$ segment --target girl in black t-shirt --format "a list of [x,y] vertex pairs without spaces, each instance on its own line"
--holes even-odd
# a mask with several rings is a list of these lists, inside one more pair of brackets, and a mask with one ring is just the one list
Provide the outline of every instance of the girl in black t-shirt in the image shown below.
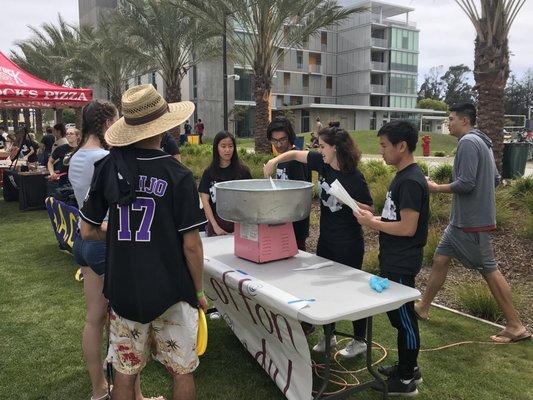
[[216,212],[216,198],[215,183],[234,180],[252,179],[249,168],[239,162],[235,137],[230,133],[226,131],[220,131],[215,137],[213,141],[213,157],[210,165],[203,173],[198,189],[202,203],[208,222],[206,229],[207,236],[225,235],[234,231],[234,223],[221,219]]
[[[361,226],[353,216],[352,210],[347,206],[339,202],[329,191],[332,183],[337,179],[362,209],[371,210],[373,202],[367,184],[363,175],[357,167],[360,160],[360,153],[349,134],[344,130],[337,127],[330,127],[319,131],[319,152],[299,151],[291,151],[282,154],[272,159],[265,165],[264,172],[266,177],[270,176],[276,169],[276,164],[294,160],[307,164],[309,169],[317,171],[319,175],[318,181],[321,210],[320,223],[320,233],[317,246],[317,255],[361,270],[364,251],[364,240]],[[341,356],[352,357],[365,351],[367,346],[362,341],[356,340],[349,343],[345,350],[341,350]],[[354,335],[359,338],[364,338],[366,322],[362,321],[354,321]],[[325,343],[323,339],[312,349],[321,352],[325,351]],[[337,343],[334,336],[331,344]]]

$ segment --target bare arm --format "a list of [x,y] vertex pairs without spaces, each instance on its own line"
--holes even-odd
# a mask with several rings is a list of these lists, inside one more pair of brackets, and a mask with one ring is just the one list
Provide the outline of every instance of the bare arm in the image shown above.
[[400,211],[401,221],[389,222],[382,221],[374,216],[369,211],[362,211],[358,214],[354,214],[357,218],[360,224],[385,233],[396,236],[402,236],[411,237],[415,235],[417,228],[420,213],[411,209],[403,209]]
[[51,177],[55,175],[54,166],[54,159],[51,157],[49,157],[47,165],[48,172],[49,172]]
[[194,229],[183,234],[183,249],[189,271],[190,272],[200,305],[205,311],[207,308],[207,302],[203,293],[203,248],[198,229]]
[[271,176],[274,172],[277,164],[290,161],[295,160],[302,163],[307,164],[307,159],[309,151],[295,150],[291,150],[277,156],[266,163],[263,169],[264,174],[265,178]]

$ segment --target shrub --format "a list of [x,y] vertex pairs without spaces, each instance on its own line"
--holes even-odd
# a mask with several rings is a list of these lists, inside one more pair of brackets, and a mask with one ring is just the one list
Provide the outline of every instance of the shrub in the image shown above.
[[516,221],[517,213],[513,207],[511,207],[515,200],[512,194],[508,189],[503,188],[496,190],[496,222],[498,226],[503,227],[509,225],[512,221]]
[[428,232],[428,237],[427,242],[423,250],[423,261],[424,265],[428,265],[428,266],[432,264],[433,257],[436,249],[440,240],[440,232],[435,228],[431,227]]
[[443,151],[435,151],[434,154],[435,157],[445,157],[446,155],[447,154]]
[[366,251],[365,252],[363,262],[363,268],[362,266],[363,271],[376,275],[379,275],[380,269],[379,261],[378,256],[379,253],[377,249],[371,249]]
[[369,187],[374,204],[375,214],[380,215],[383,208],[385,201],[389,185],[392,179],[392,175],[387,175],[381,177],[375,181],[369,184]]
[[383,161],[379,160],[368,160],[370,161],[362,162],[359,166],[359,168],[363,174],[367,183],[375,182],[381,178],[390,176],[394,170],[387,166]]
[[448,221],[450,215],[451,201],[451,197],[447,194],[439,193],[435,193],[430,195],[429,201],[430,205],[430,213],[429,217],[430,219],[430,223],[443,222]]
[[526,238],[533,239],[533,213],[532,215],[531,213],[527,215],[524,225],[523,233]]
[[457,289],[457,297],[462,307],[469,313],[480,318],[481,318],[496,322],[502,319],[503,315],[496,301],[492,295],[487,285],[483,281],[470,284],[465,284]]
[[522,177],[515,180],[512,186],[512,190],[514,195],[520,196],[529,195],[533,194],[533,176],[530,176],[526,177]]
[[452,165],[448,164],[441,164],[432,170],[431,175],[431,179],[440,184],[450,183],[452,180],[452,172],[453,168]]
[[429,176],[429,167],[427,163],[423,161],[417,161],[417,163],[420,168],[424,174],[425,176]]

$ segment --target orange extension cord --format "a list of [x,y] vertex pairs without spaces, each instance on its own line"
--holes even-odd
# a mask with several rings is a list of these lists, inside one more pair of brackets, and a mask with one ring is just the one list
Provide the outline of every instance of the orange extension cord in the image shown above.
[[[324,392],[323,395],[331,395],[340,393],[361,383],[355,374],[366,370],[366,366],[357,370],[349,370],[342,365],[339,361],[339,350],[334,354],[333,359],[341,369],[335,369],[330,367],[330,379],[329,383],[340,387],[339,389],[331,392]],[[421,349],[420,352],[430,352],[437,351],[459,346],[470,344],[501,345],[507,345],[510,343],[499,343],[491,341],[463,341],[427,349]],[[387,357],[389,351],[394,353],[398,349],[388,349],[376,342],[372,342],[373,346],[373,349],[377,348],[383,351],[382,356],[376,361],[372,363],[372,366],[377,365]],[[323,379],[322,371],[325,369],[325,364],[320,364],[312,361],[312,367],[315,375],[319,378]],[[343,339],[337,343],[339,344],[350,339]],[[348,382],[347,378],[353,379],[354,383]],[[313,390],[312,394],[316,394],[319,391]]]

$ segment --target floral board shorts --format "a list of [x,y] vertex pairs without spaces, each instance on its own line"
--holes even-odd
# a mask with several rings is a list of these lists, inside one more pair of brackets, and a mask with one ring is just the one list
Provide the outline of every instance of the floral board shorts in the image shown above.
[[111,362],[115,370],[123,374],[132,375],[139,373],[145,366],[149,358],[151,351],[154,358],[163,364],[171,375],[192,373],[199,366],[199,360],[196,351],[198,324],[198,310],[185,302],[179,302],[169,308],[159,317],[149,323],[144,324],[123,318],[111,310],[110,315],[110,343],[106,362]]

